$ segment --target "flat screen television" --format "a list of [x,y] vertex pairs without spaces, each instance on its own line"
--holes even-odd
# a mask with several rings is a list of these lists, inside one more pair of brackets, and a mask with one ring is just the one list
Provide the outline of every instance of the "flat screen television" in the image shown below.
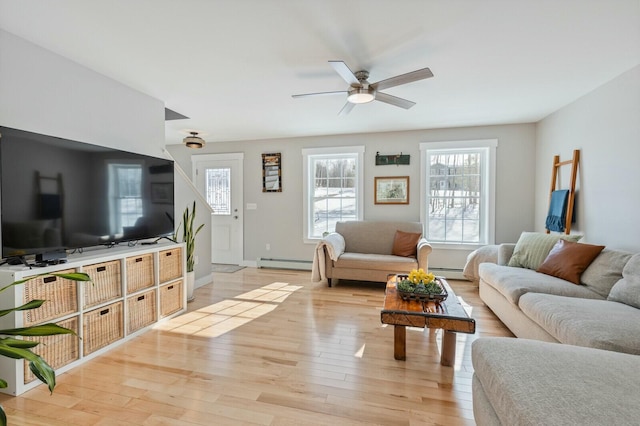
[[0,126],[0,204],[2,258],[8,258],[66,252],[66,250],[155,238],[171,235],[174,230],[174,166],[172,161],[154,157]]

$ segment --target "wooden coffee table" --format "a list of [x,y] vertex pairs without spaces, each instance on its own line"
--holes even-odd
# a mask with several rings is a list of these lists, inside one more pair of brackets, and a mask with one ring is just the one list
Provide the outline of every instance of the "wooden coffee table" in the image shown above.
[[396,276],[391,276],[387,283],[384,304],[381,313],[381,320],[383,324],[394,325],[394,359],[401,360],[406,360],[406,326],[418,327],[444,330],[441,357],[441,366],[452,366],[455,361],[456,339],[456,331],[470,334],[475,334],[475,320],[469,317],[451,288],[445,279],[441,277],[438,278],[449,294],[445,301],[438,303],[433,302],[405,301],[397,294],[396,285]]

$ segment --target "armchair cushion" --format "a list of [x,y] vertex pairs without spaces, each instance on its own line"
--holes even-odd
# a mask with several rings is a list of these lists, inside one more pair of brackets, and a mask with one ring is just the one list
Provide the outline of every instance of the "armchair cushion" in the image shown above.
[[413,233],[405,232],[397,230],[395,234],[392,252],[393,255],[407,257],[416,257],[417,253],[417,244],[421,237],[421,233]]

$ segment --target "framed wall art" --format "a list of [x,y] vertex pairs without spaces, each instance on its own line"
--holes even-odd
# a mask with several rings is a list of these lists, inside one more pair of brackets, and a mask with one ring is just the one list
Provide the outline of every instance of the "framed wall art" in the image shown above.
[[174,186],[173,182],[163,182],[159,183],[151,183],[151,202],[155,204],[170,204],[174,202]]
[[374,177],[374,196],[375,204],[409,204],[409,176],[396,176],[392,177]]
[[263,187],[262,192],[282,192],[281,171],[281,153],[267,153],[262,155],[263,179]]

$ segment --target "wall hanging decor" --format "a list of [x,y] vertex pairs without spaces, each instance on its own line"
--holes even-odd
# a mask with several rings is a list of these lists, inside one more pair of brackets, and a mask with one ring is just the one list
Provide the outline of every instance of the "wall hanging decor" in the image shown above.
[[267,153],[262,155],[263,179],[263,192],[282,192],[281,171],[281,153]]
[[374,196],[375,204],[409,204],[409,176],[396,176],[392,177],[374,177]]
[[401,153],[392,155],[382,155],[378,152],[376,152],[376,156],[375,165],[410,165],[410,155]]

